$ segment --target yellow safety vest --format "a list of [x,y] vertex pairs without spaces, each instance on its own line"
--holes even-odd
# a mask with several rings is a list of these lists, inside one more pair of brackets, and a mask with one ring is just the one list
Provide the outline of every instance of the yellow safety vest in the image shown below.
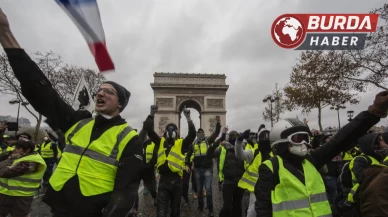
[[149,163],[153,156],[153,154],[155,145],[152,141],[152,143],[147,145],[146,150],[146,163]]
[[11,152],[10,151],[12,152],[14,149],[15,151],[15,146],[8,146],[6,150],[7,152]]
[[347,150],[345,153],[344,151],[344,156],[341,156],[344,158],[342,159],[346,161],[350,161],[354,158],[351,154],[351,152],[350,154]]
[[223,181],[224,180],[224,176],[223,171],[224,165],[226,154],[226,149],[222,146],[221,145],[221,150],[219,158],[219,181]]
[[49,182],[52,187],[55,191],[60,191],[68,180],[76,175],[78,176],[81,193],[85,196],[92,196],[112,192],[120,159],[123,152],[126,146],[137,133],[127,123],[120,125],[111,127],[107,130],[96,140],[90,142],[91,135],[95,120],[91,118],[82,120],[70,128],[65,135],[67,145],[63,151],[61,159]]
[[[278,156],[275,156],[279,162],[279,168],[278,173],[280,182],[271,193],[273,217],[322,217],[331,216],[331,209],[328,200],[324,183],[320,174],[317,170],[308,160],[304,160],[302,163],[305,179],[305,185],[284,167],[282,158]],[[266,160],[264,163],[274,172],[271,160]]]
[[246,143],[245,148],[245,150],[257,149],[258,147],[258,143],[255,143],[253,146],[248,143]]
[[384,162],[388,162],[388,157],[387,157],[382,161]]
[[[247,190],[251,192],[254,192],[254,188],[258,179],[259,175],[259,173],[258,169],[262,162],[262,156],[260,151],[255,157],[253,161],[248,167],[240,180],[238,184],[239,187]],[[253,157],[255,153],[255,149],[252,149],[252,151]],[[272,152],[270,152],[270,156],[272,157],[274,156]]]
[[3,153],[13,151],[15,147],[13,146],[7,146],[6,148],[2,149],[0,148],[1,151],[0,154]]
[[52,145],[51,147],[52,143],[50,142],[46,144],[44,143],[42,143],[40,147],[41,147],[40,151],[41,157],[45,159],[52,158],[54,157],[54,151],[52,149]]
[[372,157],[367,155],[360,155],[351,160],[351,161],[349,164],[349,168],[351,172],[353,186],[350,191],[347,198],[348,198],[347,200],[352,203],[354,203],[354,195],[356,194],[357,190],[358,189],[360,184],[358,183],[357,178],[356,178],[354,173],[353,172],[354,163],[356,158],[361,157],[367,158],[368,157],[372,162],[371,166],[372,165],[379,165],[384,166],[380,164],[379,161]]
[[207,144],[205,140],[204,140],[199,144],[194,144],[194,157],[202,156],[206,156],[206,155],[208,148]]
[[165,140],[164,136],[161,140],[161,143],[158,152],[157,164],[157,168],[165,164],[165,163],[167,159],[168,165],[168,166],[172,172],[176,172],[177,173],[182,177],[183,175],[183,171],[185,167],[185,155],[183,155],[181,151],[183,140],[184,139],[179,139],[175,140],[175,142],[167,156],[165,151],[166,149],[164,146]]
[[38,190],[45,171],[46,169],[46,165],[44,161],[41,156],[37,152],[32,154],[28,155],[15,160],[11,165],[14,165],[20,162],[36,162],[37,164],[36,171],[32,173],[27,174],[16,177],[8,178],[0,178],[0,194],[3,194],[11,196],[20,196],[27,197],[34,196],[35,192]]
[[[252,163],[252,164],[249,165],[242,177],[238,183],[238,186],[251,192],[254,192],[254,188],[259,177],[258,170],[259,167],[262,162],[262,157],[261,152],[259,152],[254,159]],[[255,152],[255,149],[251,149],[253,156]]]

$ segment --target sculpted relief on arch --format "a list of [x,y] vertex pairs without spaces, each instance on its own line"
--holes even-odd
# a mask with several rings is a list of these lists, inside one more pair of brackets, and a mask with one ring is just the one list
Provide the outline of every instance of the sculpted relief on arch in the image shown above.
[[202,96],[177,96],[176,99],[176,105],[177,109],[179,109],[179,105],[180,106],[182,102],[189,100],[192,100],[197,102],[202,106],[200,107],[204,108],[204,97]]
[[158,107],[164,107],[169,108],[173,107],[173,98],[157,98],[156,101],[156,105],[158,105]]
[[165,128],[169,122],[169,118],[167,117],[161,117],[160,119],[158,129],[159,127],[159,135],[163,135],[163,134],[165,130]]

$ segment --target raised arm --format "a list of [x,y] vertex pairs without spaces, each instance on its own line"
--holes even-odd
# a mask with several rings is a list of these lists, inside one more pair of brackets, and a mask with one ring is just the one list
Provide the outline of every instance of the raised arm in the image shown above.
[[145,122],[143,122],[143,127],[147,132],[147,134],[148,136],[155,145],[155,149],[158,150],[160,145],[161,139],[154,130],[154,116],[155,114],[158,110],[158,106],[156,105],[152,105],[150,110],[150,114],[147,118]]
[[196,136],[196,130],[194,124],[191,119],[190,114],[190,110],[186,108],[184,108],[184,114],[187,120],[188,124],[188,135],[184,138],[182,146],[182,153],[186,153],[186,152],[191,144],[193,144],[194,141]]
[[211,135],[208,139],[208,144],[212,144],[215,140],[219,134],[221,130],[221,127],[220,118],[221,117],[217,116],[216,117],[217,122],[216,127],[215,129]]
[[238,159],[243,160],[250,164],[251,163],[253,162],[254,158],[254,156],[252,150],[244,150],[243,144],[243,140],[249,138],[250,130],[246,130],[238,137],[235,143],[235,154]]
[[320,168],[329,161],[343,151],[350,149],[360,137],[367,133],[368,130],[377,123],[379,122],[380,118],[384,118],[387,116],[388,102],[388,91],[383,91],[376,95],[376,98],[373,105],[369,106],[368,111],[364,111],[359,114],[349,123],[343,127],[336,133],[331,140],[318,148],[310,152],[314,160],[314,164],[316,168]]
[[218,139],[208,148],[207,155],[208,158],[218,158],[220,154],[221,149],[220,149],[219,145],[224,141],[226,136],[226,131],[224,134],[224,130],[220,138]]
[[190,146],[187,152],[185,160],[185,165],[189,167],[191,167],[191,163],[190,160],[193,153],[193,144],[191,145]]
[[54,123],[65,133],[70,127],[81,119],[92,117],[89,112],[84,112],[78,116],[73,114],[76,112],[62,99],[52,86],[52,85],[37,65],[26,53],[20,46],[10,30],[8,21],[4,13],[0,10],[0,42],[6,52],[10,64],[16,77],[20,84],[22,94],[36,111],[44,116]]

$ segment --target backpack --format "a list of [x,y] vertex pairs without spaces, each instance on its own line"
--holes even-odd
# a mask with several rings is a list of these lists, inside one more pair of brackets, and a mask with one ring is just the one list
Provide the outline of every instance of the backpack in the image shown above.
[[[338,187],[339,199],[347,198],[348,195],[350,191],[353,186],[352,180],[352,176],[350,168],[350,162],[346,162],[343,166],[341,170],[341,172],[338,178]],[[372,164],[372,162],[370,158],[366,156],[362,156],[369,162],[367,163]]]

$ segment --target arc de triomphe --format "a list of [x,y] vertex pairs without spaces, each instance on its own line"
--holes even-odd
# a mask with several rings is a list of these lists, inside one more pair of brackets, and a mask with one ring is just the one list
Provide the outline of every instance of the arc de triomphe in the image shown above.
[[[150,83],[154,93],[154,102],[159,108],[158,112],[155,115],[155,130],[159,135],[163,134],[166,125],[170,123],[175,123],[180,129],[180,120],[182,111],[184,107],[196,109],[200,115],[200,124],[205,133],[208,137],[215,127],[216,121],[215,117],[220,116],[222,126],[226,126],[226,93],[229,87],[225,82],[226,76],[223,74],[200,74],[178,73],[154,73],[154,83]],[[200,128],[196,125],[196,129]]]

